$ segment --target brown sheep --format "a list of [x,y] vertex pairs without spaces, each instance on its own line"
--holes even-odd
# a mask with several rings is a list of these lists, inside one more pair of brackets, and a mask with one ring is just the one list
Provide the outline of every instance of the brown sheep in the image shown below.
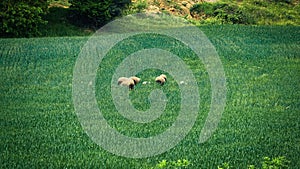
[[162,74],[161,75],[155,78],[155,81],[161,85],[165,85],[163,84],[165,83],[167,79],[166,75]]
[[135,76],[133,76],[129,78],[132,79],[134,81],[135,85],[139,83],[141,79]]
[[129,78],[125,77],[120,77],[118,80],[118,85],[125,86],[129,87],[130,90],[134,89],[134,86],[138,83],[140,82],[140,78],[134,76]]

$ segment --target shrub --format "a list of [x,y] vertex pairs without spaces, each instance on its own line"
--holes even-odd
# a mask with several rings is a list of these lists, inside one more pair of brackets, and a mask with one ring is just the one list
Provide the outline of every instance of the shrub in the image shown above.
[[114,18],[121,15],[122,14],[122,10],[126,8],[131,2],[131,0],[88,0],[90,1],[82,0],[70,0],[71,5],[70,8],[72,13],[72,17],[70,18],[72,22],[80,26],[98,28],[102,26]]
[[214,12],[212,3],[203,2],[203,3],[196,4],[194,5],[190,8],[190,12],[191,16],[201,19],[205,19],[211,16],[213,16],[213,12]]
[[248,14],[240,7],[236,4],[226,3],[217,3],[214,7],[214,16],[226,23],[237,24],[251,24],[254,22]]
[[[205,2],[197,4],[190,8],[190,12],[192,16],[205,21],[202,21],[202,23],[206,23],[205,19],[210,18],[215,18],[220,22],[213,22],[215,23],[219,23],[240,24],[253,24],[254,22],[250,15],[248,15],[244,8],[240,7],[236,4],[227,2],[222,2],[210,3]],[[216,20],[214,19],[209,19],[212,20]]]
[[3,0],[0,4],[0,17],[2,21],[0,27],[1,37],[30,37],[39,35],[40,33],[38,29],[39,25],[47,23],[43,20],[43,16],[48,12],[48,4],[46,0],[33,1],[11,0]]
[[[262,163],[262,165],[260,169],[281,169],[289,168],[288,165],[289,161],[283,156],[279,156],[281,157],[276,157],[271,159],[270,157],[264,157]],[[220,166],[218,166],[218,169],[230,169],[231,167],[227,161]],[[248,169],[259,169],[259,168],[254,165],[248,165]]]
[[171,161],[163,160],[161,161],[153,168],[152,169],[170,168],[189,168],[187,167],[191,164],[190,163],[188,160],[184,159],[183,160],[179,159],[176,161]]
[[131,4],[128,8],[129,9],[125,10],[125,14],[127,15],[132,14],[139,13],[141,12],[148,7],[147,1],[145,0],[140,0],[136,1],[137,2]]
[[279,156],[281,157],[276,157],[272,159],[268,157],[264,157],[262,164],[262,169],[279,169],[288,168],[288,165],[286,165],[290,162],[283,156]]

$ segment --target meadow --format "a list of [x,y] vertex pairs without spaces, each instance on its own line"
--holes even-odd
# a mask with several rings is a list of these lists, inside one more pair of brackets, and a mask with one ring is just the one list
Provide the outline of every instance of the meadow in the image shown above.
[[[247,168],[250,164],[261,168],[261,162],[264,157],[274,157],[285,156],[288,161],[289,168],[298,168],[300,164],[300,61],[300,26],[261,26],[219,25],[217,26],[203,26],[199,27],[207,36],[215,47],[223,64],[226,76],[227,92],[226,106],[217,129],[211,138],[202,144],[198,144],[198,138],[209,108],[211,100],[211,89],[208,75],[202,63],[193,56],[188,49],[181,46],[170,50],[180,56],[193,72],[198,83],[201,107],[196,123],[186,137],[176,146],[163,154],[148,158],[134,159],[117,156],[101,148],[90,139],[82,128],[74,109],[72,97],[72,90],[73,70],[78,55],[89,37],[58,37],[6,39],[0,39],[0,139],[0,168],[152,168],[162,160],[175,161],[179,159],[187,159],[190,163],[189,168],[216,168],[224,163],[228,163],[232,168]],[[169,40],[161,37],[162,45],[147,41],[143,42],[143,36],[136,39],[130,39],[114,49],[109,53],[110,57],[104,58],[97,75],[96,94],[97,102],[109,124],[125,135],[133,137],[146,137],[153,136],[166,130],[172,123],[178,114],[180,95],[178,86],[170,76],[165,86],[158,86],[154,83],[149,85],[138,84],[135,91],[130,94],[133,103],[138,110],[145,110],[149,108],[147,97],[150,91],[156,88],[161,88],[165,92],[169,102],[164,113],[159,119],[148,124],[139,124],[130,122],[118,114],[111,102],[109,94],[109,86],[112,74],[115,68],[126,55],[136,49],[143,48],[143,45],[158,46],[167,50]],[[149,77],[162,72],[150,69],[137,75],[144,80],[150,81]],[[122,57],[113,57],[117,55]]]

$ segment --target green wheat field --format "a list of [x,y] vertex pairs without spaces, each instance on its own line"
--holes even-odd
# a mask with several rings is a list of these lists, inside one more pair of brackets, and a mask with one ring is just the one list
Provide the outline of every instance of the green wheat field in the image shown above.
[[[300,27],[294,26],[250,26],[225,25],[221,26],[203,26],[199,27],[207,36],[215,47],[221,59],[226,76],[227,93],[226,106],[219,124],[212,137],[204,143],[199,144],[198,139],[210,106],[211,98],[211,91],[208,73],[199,59],[187,48],[165,37],[150,37],[157,40],[150,40],[142,36],[126,40],[114,48],[103,60],[97,72],[96,87],[96,96],[98,104],[109,124],[123,134],[132,137],[149,137],[164,132],[175,120],[178,114],[180,99],[180,93],[178,85],[171,76],[163,87],[153,83],[149,85],[138,84],[135,89],[130,93],[130,97],[136,109],[147,110],[150,105],[147,98],[151,91],[158,88],[163,90],[168,98],[168,103],[164,112],[160,118],[148,124],[138,124],[127,120],[119,114],[112,103],[110,92],[110,82],[115,69],[122,59],[135,50],[147,47],[157,47],[171,51],[182,58],[194,74],[199,86],[200,101],[201,107],[195,124],[189,133],[177,146],[162,154],[152,157],[137,159],[117,156],[105,150],[92,141],[84,131],[78,119],[73,105],[72,94],[73,71],[77,57],[89,37],[62,37],[19,39],[0,39],[0,164],[0,168],[154,168],[161,160],[176,161],[180,159],[187,159],[191,164],[186,168],[215,168],[224,163],[228,163],[233,168],[247,168],[250,164],[260,167],[263,158],[284,156],[288,161],[289,168],[299,168],[300,162]],[[149,69],[137,74],[144,81],[149,81],[159,73],[168,73],[153,69]],[[175,44],[174,48],[169,49],[169,44]]]

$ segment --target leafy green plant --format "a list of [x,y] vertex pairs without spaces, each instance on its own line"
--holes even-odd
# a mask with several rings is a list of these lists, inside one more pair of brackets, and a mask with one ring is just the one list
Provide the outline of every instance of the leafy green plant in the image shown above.
[[255,20],[257,24],[266,25],[270,25],[274,24],[281,25],[299,25],[300,23],[300,17],[299,19],[300,13],[300,8],[299,4],[294,1],[274,0],[260,0],[250,1],[251,0],[243,2],[243,7],[247,14],[255,18]]
[[41,34],[41,36],[46,37],[71,36],[87,36],[93,33],[93,29],[83,28],[70,23],[69,19],[68,21],[68,16],[70,13],[68,8],[56,7],[54,6],[49,8],[49,12],[46,14],[44,18],[48,23],[47,25],[42,25],[38,28]]
[[[279,156],[281,157],[276,157],[271,159],[270,157],[264,157],[262,163],[261,169],[281,169],[288,168],[288,165],[289,161],[283,156]],[[218,169],[229,169],[231,168],[228,162],[226,162],[219,166],[218,165]],[[248,169],[259,169],[254,165],[248,165]]]
[[288,165],[286,165],[290,162],[283,156],[279,156],[281,157],[276,157],[271,159],[270,157],[264,157],[263,160],[262,165],[262,169],[279,169],[288,168]]
[[229,169],[230,167],[230,166],[228,162],[224,162],[221,166],[218,166],[218,169]]
[[48,23],[42,18],[48,11],[48,4],[46,0],[38,1],[27,1],[7,0],[3,0],[0,4],[0,18],[2,21],[0,26],[0,30],[1,36],[6,37],[29,37],[36,36],[40,34],[39,30],[39,26]]
[[213,16],[213,11],[214,13],[213,6],[211,3],[203,2],[204,3],[199,3],[195,4],[190,8],[190,12],[192,16],[200,19],[205,19],[210,17]]
[[251,22],[249,18],[250,17],[247,17],[244,11],[237,5],[233,3],[215,3],[213,9],[214,7],[214,17],[216,17],[223,21],[222,22],[226,23],[235,24],[250,24]]
[[193,17],[203,24],[251,24],[270,25],[274,24],[281,25],[300,25],[300,13],[300,8],[299,3],[293,0],[246,0],[242,2],[239,2],[227,0],[223,0],[213,3],[203,2],[195,4],[190,8],[190,12]]
[[147,1],[145,0],[138,0],[137,2],[133,3],[128,6],[128,10],[127,8],[124,12],[126,14],[130,14],[139,13],[141,12],[148,7]]
[[184,159],[180,160],[182,159],[178,159],[177,161],[171,161],[163,160],[158,163],[154,168],[155,169],[159,169],[163,168],[172,169],[183,168],[187,168],[190,164],[190,162],[188,160]]
[[215,23],[238,24],[253,24],[254,22],[249,15],[245,12],[243,8],[239,7],[237,4],[228,2],[220,2],[212,3],[202,2],[204,3],[195,4],[192,8],[191,6],[190,12],[192,16],[202,20],[202,22],[207,20],[208,19],[212,20],[212,18],[216,18],[220,22],[212,22]]
[[70,8],[72,12],[72,17],[70,17],[71,21],[77,25],[93,27],[94,28],[98,28],[102,26],[114,18],[118,16],[121,16],[122,12],[122,10],[126,8],[131,2],[131,0],[103,0],[105,1],[93,0],[88,1],[82,0],[70,0],[71,5]]

